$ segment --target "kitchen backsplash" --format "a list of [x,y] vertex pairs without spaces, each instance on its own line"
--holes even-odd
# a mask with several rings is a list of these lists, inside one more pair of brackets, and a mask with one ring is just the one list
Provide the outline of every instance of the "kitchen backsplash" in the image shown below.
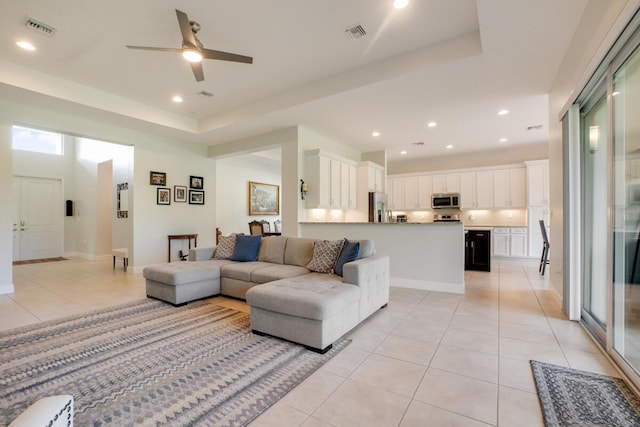
[[464,225],[469,226],[518,226],[527,227],[526,209],[485,210],[463,210],[465,211],[443,209],[436,212],[432,211],[421,211],[393,212],[394,216],[401,214],[407,214],[407,222],[432,222],[434,214],[459,214],[460,218]]

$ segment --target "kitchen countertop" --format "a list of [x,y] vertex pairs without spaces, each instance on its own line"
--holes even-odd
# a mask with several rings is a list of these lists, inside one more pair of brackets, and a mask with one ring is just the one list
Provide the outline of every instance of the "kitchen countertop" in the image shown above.
[[371,225],[444,225],[442,224],[451,225],[462,225],[462,222],[389,222],[385,223],[365,222],[299,222],[299,224],[319,224],[344,225],[364,225],[362,224]]

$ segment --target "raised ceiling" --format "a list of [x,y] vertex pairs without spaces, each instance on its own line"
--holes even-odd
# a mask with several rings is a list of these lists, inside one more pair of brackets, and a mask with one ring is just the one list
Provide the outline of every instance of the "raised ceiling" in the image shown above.
[[[89,0],[10,0],[3,2],[0,18],[0,97],[160,133],[187,141],[212,145],[296,125],[305,126],[363,152],[386,149],[390,160],[403,159],[399,152],[406,149],[408,158],[493,149],[500,146],[546,142],[548,135],[547,95],[585,6],[587,0],[412,0],[406,9],[395,10],[391,0],[354,0],[202,1],[159,2],[155,0],[138,0],[126,3]],[[253,56],[254,65],[204,60],[205,82],[196,82],[187,63],[178,54],[128,50],[125,45],[180,47],[181,38],[174,9],[181,9],[202,26],[198,36],[207,48]],[[28,16],[56,28],[52,37],[37,33],[23,25]],[[359,23],[368,33],[360,39],[350,39],[343,29]],[[16,41],[28,38],[38,51],[28,53],[14,46]],[[179,105],[170,100],[176,93],[185,100]],[[206,98],[196,94],[204,90],[215,96]],[[509,115],[497,116],[499,109],[509,109]],[[430,120],[438,122],[435,128],[426,127]],[[380,131],[380,137],[371,137],[374,130]]]

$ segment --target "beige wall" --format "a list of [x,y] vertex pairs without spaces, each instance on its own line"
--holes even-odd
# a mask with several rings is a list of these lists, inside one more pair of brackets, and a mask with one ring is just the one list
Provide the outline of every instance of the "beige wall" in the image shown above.
[[402,161],[388,161],[387,175],[407,173],[428,172],[442,170],[497,166],[509,164],[520,163],[526,160],[536,160],[548,158],[548,146],[546,140],[536,144],[531,144],[507,147],[501,150],[477,152],[457,155],[443,156]]

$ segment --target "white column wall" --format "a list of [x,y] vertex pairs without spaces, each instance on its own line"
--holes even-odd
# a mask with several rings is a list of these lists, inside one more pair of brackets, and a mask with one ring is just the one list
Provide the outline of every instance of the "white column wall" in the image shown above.
[[12,166],[11,125],[1,120],[0,121],[0,199],[3,200],[0,204],[0,294],[13,293],[14,289],[13,281],[12,260],[13,235],[12,226],[12,206],[10,201],[12,200]]

